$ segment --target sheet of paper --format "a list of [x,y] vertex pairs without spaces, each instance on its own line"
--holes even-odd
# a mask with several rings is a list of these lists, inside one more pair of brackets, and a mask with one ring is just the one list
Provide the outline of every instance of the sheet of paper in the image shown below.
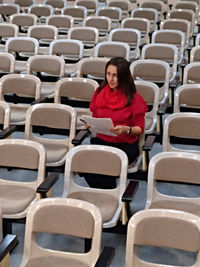
[[81,118],[82,119],[89,125],[90,125],[90,130],[93,135],[95,135],[99,133],[112,136],[116,136],[116,134],[108,130],[113,127],[113,123],[111,119],[109,118],[95,118],[90,116],[84,115],[82,115]]

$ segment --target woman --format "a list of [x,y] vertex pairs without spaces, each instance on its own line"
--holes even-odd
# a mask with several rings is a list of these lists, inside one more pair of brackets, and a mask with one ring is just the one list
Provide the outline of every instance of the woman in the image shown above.
[[[129,63],[124,58],[118,57],[114,57],[106,64],[105,73],[105,79],[95,92],[90,103],[90,109],[92,112],[92,116],[98,118],[111,118],[113,122],[114,127],[109,130],[117,135],[114,136],[99,134],[95,137],[91,138],[91,144],[97,144],[113,146],[123,150],[127,155],[130,163],[134,161],[138,155],[139,151],[138,136],[144,131],[145,113],[148,109],[146,103],[142,97],[137,91],[131,74],[129,68]],[[99,188],[114,188],[116,185],[115,179],[101,175],[90,175],[84,175],[86,180],[90,186]]]

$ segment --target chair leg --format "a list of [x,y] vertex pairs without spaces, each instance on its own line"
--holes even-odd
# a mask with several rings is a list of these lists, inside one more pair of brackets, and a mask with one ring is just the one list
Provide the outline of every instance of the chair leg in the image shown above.
[[90,251],[91,247],[91,243],[92,239],[86,238],[83,240],[85,241],[84,244],[85,245],[84,248],[84,252],[86,253]]
[[3,237],[4,237],[8,234],[12,234],[12,222],[8,219],[3,218]]

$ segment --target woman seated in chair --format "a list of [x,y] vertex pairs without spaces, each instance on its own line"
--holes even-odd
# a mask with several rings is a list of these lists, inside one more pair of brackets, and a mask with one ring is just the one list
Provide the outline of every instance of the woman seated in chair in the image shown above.
[[[111,132],[116,134],[115,136],[99,134],[95,137],[91,137],[91,144],[95,144],[106,145],[116,147],[124,151],[128,157],[129,163],[131,163],[137,158],[139,151],[138,136],[144,131],[145,117],[145,113],[148,109],[146,103],[140,94],[136,90],[133,78],[129,69],[129,63],[123,57],[114,57],[106,64],[105,73],[105,79],[96,90],[90,103],[90,109],[92,112],[92,116],[98,118],[111,118],[113,122],[114,127],[110,129]],[[116,183],[115,178],[108,177],[103,175],[91,174],[84,174],[86,180],[89,186],[97,188],[104,188],[108,189],[116,187]],[[85,126],[89,128],[89,125]]]

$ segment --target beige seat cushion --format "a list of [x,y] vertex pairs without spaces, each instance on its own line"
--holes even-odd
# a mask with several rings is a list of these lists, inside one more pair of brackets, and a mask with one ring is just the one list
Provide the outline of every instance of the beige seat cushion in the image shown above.
[[69,149],[65,146],[57,144],[43,144],[47,153],[47,157],[46,162],[48,163],[52,163],[57,162],[63,159],[63,158],[67,152],[68,150]]
[[75,259],[68,259],[55,257],[49,256],[47,257],[42,257],[34,259],[29,260],[29,262],[24,266],[29,267],[64,267],[64,266],[71,267],[88,267],[91,265],[83,263]]
[[92,203],[98,207],[101,213],[102,217],[103,223],[105,223],[111,220],[113,217],[118,207],[118,200],[114,197],[110,195],[104,193],[88,192],[76,192],[69,194],[68,197],[78,199]]
[[200,214],[200,205],[193,203],[189,202],[173,201],[175,200],[171,201],[164,200],[162,201],[155,201],[150,207],[151,209],[156,208],[170,209],[181,210],[187,212],[192,213],[199,216]]
[[2,208],[2,213],[6,215],[8,214],[12,214],[19,213],[25,210],[33,200],[34,199],[36,195],[36,191],[31,188],[25,187],[25,186],[5,185],[1,185],[0,188],[0,205]]

